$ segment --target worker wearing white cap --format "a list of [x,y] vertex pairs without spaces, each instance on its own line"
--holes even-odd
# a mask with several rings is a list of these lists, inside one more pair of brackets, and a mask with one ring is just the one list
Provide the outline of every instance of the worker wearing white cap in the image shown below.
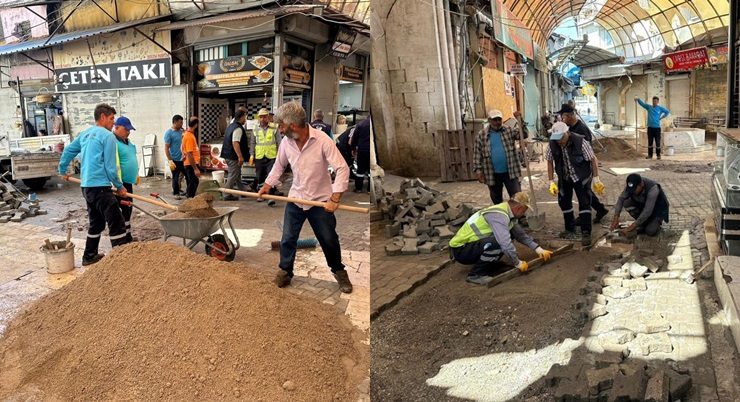
[[521,161],[515,145],[520,135],[519,130],[503,125],[503,113],[498,110],[491,110],[488,114],[488,122],[476,136],[474,147],[473,169],[479,182],[486,184],[489,189],[489,194],[493,204],[500,204],[503,200],[503,187],[506,187],[509,197],[521,191],[520,179],[521,175]]
[[[558,196],[558,203],[563,213],[565,226],[565,231],[561,233],[560,237],[568,239],[576,239],[577,235],[575,231],[576,223],[572,199],[575,190],[579,205],[579,212],[583,246],[591,246],[591,231],[592,227],[591,214],[592,182],[594,191],[599,195],[603,195],[604,187],[599,178],[598,161],[589,142],[581,135],[570,132],[567,124],[563,122],[556,122],[550,131],[550,139],[549,146],[545,154],[545,158],[548,162],[548,177],[551,182],[549,192],[554,196]],[[558,174],[558,182],[554,182],[554,173]]]
[[530,198],[527,192],[518,192],[507,201],[483,209],[472,215],[458,231],[449,243],[451,258],[462,264],[474,264],[465,281],[475,284],[482,285],[488,284],[493,278],[490,274],[496,263],[506,254],[521,272],[528,271],[528,263],[524,260],[520,260],[512,239],[515,239],[534,250],[545,262],[551,257],[552,252],[541,247],[517,224],[517,219],[522,218],[530,207]]
[[[250,155],[249,164],[255,166],[256,176],[256,187],[261,189],[265,181],[275,162],[278,152],[281,137],[277,129],[269,125],[269,118],[270,112],[265,108],[261,108],[258,113],[259,123],[253,130],[253,135],[250,136],[250,145],[249,149]],[[274,206],[275,201],[269,200],[267,205]],[[276,190],[272,187],[269,194],[275,194]],[[263,202],[261,198],[256,201]]]

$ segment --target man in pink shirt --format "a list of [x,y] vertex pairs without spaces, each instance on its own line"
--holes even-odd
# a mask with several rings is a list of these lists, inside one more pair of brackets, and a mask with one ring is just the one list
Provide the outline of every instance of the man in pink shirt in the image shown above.
[[[284,287],[290,284],[292,277],[298,237],[307,218],[321,246],[327,262],[342,292],[351,293],[352,285],[341,259],[341,252],[339,240],[336,230],[336,219],[334,212],[338,207],[342,194],[348,189],[349,169],[333,140],[323,132],[312,127],[306,121],[306,112],[298,102],[291,102],[283,105],[277,110],[275,117],[279,130],[285,137],[281,143],[275,163],[263,186],[259,191],[260,195],[267,194],[270,189],[281,184],[279,178],[288,164],[292,167],[293,181],[288,197],[326,202],[325,207],[312,207],[307,205],[288,203],[285,210],[280,251],[279,272],[274,280],[278,287]],[[335,169],[336,175],[333,185],[328,170],[329,164]]]

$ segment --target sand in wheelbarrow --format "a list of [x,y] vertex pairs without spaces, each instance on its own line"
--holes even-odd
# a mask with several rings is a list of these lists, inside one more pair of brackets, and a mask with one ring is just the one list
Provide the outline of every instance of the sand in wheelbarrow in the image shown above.
[[117,248],[73,282],[39,300],[17,315],[0,341],[0,400],[146,400],[357,401],[357,387],[368,372],[367,346],[362,344],[365,335],[352,327],[348,320],[332,306],[276,288],[267,278],[240,264],[221,262],[170,243],[149,242],[128,244]]
[[200,218],[206,218],[215,217],[220,214],[213,208],[209,207],[204,209],[197,209],[189,211],[181,211],[173,212],[162,217],[161,219],[170,220],[177,219]]
[[203,193],[191,198],[187,199],[178,207],[178,211],[183,212],[194,211],[202,209],[206,209],[211,208],[214,200],[213,194],[209,193]]

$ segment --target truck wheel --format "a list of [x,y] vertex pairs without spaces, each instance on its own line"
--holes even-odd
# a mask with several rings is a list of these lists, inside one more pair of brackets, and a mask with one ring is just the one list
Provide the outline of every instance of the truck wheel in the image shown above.
[[41,178],[37,178],[23,179],[23,183],[32,190],[37,191],[43,189],[43,188],[45,184],[48,179],[48,177],[39,177]]

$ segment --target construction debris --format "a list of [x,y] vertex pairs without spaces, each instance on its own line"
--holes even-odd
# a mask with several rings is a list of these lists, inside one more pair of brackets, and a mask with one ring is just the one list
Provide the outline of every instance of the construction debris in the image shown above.
[[457,202],[452,197],[428,187],[420,178],[403,180],[398,192],[392,193],[386,192],[379,202],[380,211],[392,221],[385,228],[386,236],[392,238],[385,247],[388,256],[426,254],[443,249],[456,232],[474,212],[473,207],[467,204]]
[[0,181],[0,223],[15,222],[20,222],[29,217],[47,214],[47,211],[40,207],[40,200],[36,199],[32,200],[14,186],[8,182]]

